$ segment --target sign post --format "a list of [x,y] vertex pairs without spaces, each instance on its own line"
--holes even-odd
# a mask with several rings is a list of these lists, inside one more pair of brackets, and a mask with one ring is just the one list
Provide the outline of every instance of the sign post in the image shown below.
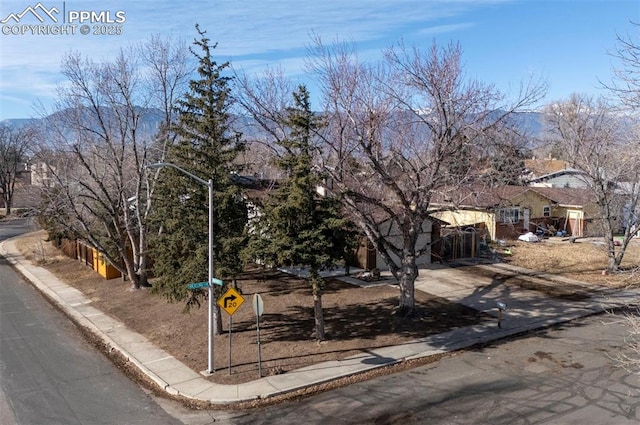
[[262,376],[261,365],[261,354],[260,331],[260,327],[259,329],[260,321],[260,317],[264,311],[264,305],[262,299],[260,295],[256,293],[253,297],[253,309],[256,316],[257,326],[257,336],[258,354],[258,358],[259,378],[263,377]]
[[244,298],[233,288],[229,288],[218,300],[217,303],[229,316],[229,329],[228,370],[228,374],[231,375],[231,348],[232,326],[232,316],[236,311],[244,302]]
[[211,277],[210,280],[211,283],[205,282],[199,282],[191,283],[187,285],[187,289],[191,290],[195,290],[204,288],[208,288],[209,295],[208,299],[209,307],[209,345],[209,354],[208,359],[209,365],[207,371],[205,371],[207,374],[212,373],[215,371],[213,363],[213,348],[214,340],[212,324],[212,303],[213,291],[214,285],[223,286],[223,281],[219,279]]

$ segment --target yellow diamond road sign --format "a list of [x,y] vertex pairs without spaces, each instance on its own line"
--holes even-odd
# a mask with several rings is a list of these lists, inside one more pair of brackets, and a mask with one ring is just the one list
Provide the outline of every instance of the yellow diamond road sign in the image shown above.
[[217,304],[231,316],[232,316],[244,301],[244,299],[234,288],[230,288],[218,299]]

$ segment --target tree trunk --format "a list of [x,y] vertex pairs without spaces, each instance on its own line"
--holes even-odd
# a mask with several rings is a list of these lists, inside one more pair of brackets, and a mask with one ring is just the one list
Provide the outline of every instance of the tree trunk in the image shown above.
[[222,325],[222,319],[221,310],[220,308],[214,300],[214,304],[212,313],[213,315],[213,319],[214,335],[218,335],[222,334],[223,330]]
[[616,264],[616,260],[615,255],[613,256],[609,256],[607,264],[607,271],[610,272],[614,272],[618,271],[618,264]]
[[400,274],[398,281],[400,292],[398,314],[405,317],[412,317],[415,313],[415,281],[418,275],[418,270],[416,264],[415,256],[411,255],[407,255],[403,260],[402,268],[399,270]]
[[610,244],[610,248],[608,252],[608,262],[607,271],[612,272],[616,272],[620,270],[620,267],[630,239],[627,234],[620,244],[617,248],[613,239],[609,242]]
[[138,271],[140,286],[143,287],[151,287],[152,285],[148,282],[147,259],[146,255],[142,255],[144,256],[141,256],[140,262],[138,266]]
[[11,215],[12,205],[12,201],[10,197],[4,199],[5,206],[6,210],[6,216],[7,216]]
[[135,289],[139,289],[141,288],[139,275],[135,271],[133,261],[128,259],[126,253],[122,256],[125,264],[126,272],[132,283],[132,287]]
[[146,226],[141,224],[139,230],[139,243],[137,255],[138,257],[136,264],[139,276],[140,284],[143,287],[151,286],[148,282],[148,273],[147,268],[148,268],[147,245],[147,238],[146,240],[147,231]]
[[607,272],[614,272],[618,271],[620,263],[617,258],[616,252],[616,248],[614,242],[613,232],[612,232],[606,236],[607,252]]
[[[125,207],[122,213],[123,215],[122,220],[124,227],[124,232],[119,236],[120,243],[118,249],[121,259],[125,266],[127,274],[132,282],[132,287],[139,290],[143,286],[140,274],[140,255],[143,242],[142,238],[138,239],[142,234],[142,226],[137,235],[132,224],[133,220],[129,208]],[[127,207],[129,200],[122,194],[122,203]],[[128,247],[131,249],[131,256],[129,256]]]
[[316,340],[320,341],[324,341],[326,338],[324,326],[324,321],[322,303],[322,297],[321,293],[314,293],[313,297],[314,301],[314,310],[315,328],[315,332]]
[[317,341],[323,341],[326,339],[324,321],[322,302],[322,290],[323,284],[322,279],[317,272],[312,271],[311,274],[312,286],[314,305],[315,337]]
[[127,250],[127,241],[131,241],[129,233],[125,230],[125,232],[119,232],[118,237],[118,245],[117,247],[119,258],[114,258],[112,262],[115,266],[117,260],[117,262],[124,265],[124,269],[120,272],[127,277],[132,283],[132,289],[141,289],[140,280],[136,270],[134,259],[129,256]]

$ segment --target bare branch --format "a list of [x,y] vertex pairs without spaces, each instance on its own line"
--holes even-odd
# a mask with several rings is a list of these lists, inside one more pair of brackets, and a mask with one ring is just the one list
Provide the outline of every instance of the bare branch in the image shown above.
[[[413,283],[417,274],[418,255],[429,254],[430,241],[424,240],[425,226],[430,216],[431,200],[436,194],[477,183],[481,175],[482,165],[487,159],[483,154],[498,132],[517,135],[513,114],[537,102],[545,91],[544,85],[532,81],[522,84],[518,98],[510,101],[492,86],[464,78],[460,47],[456,44],[440,47],[434,43],[426,52],[416,48],[408,49],[402,44],[384,51],[384,60],[374,63],[361,62],[353,45],[340,42],[327,47],[316,36],[308,66],[317,77],[324,95],[324,111],[328,125],[323,135],[323,165],[331,179],[333,191],[343,200],[344,207],[374,245],[400,283],[401,291],[401,308],[413,309]],[[507,144],[507,137],[499,139],[501,144]]]

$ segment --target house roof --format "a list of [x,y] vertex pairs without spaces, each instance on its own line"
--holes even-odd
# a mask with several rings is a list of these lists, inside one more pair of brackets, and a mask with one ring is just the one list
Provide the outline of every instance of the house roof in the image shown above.
[[568,168],[561,170],[542,175],[529,179],[529,183],[534,183],[543,181],[558,177],[565,175],[584,175],[584,172],[571,168]]
[[583,207],[593,202],[594,202],[594,197],[591,191],[587,189],[575,188],[540,187],[531,187],[530,189],[550,200],[554,203],[564,207]]
[[247,198],[256,204],[259,204],[267,198],[269,194],[279,186],[279,181],[275,180],[257,178],[253,176],[239,175],[232,174],[231,179],[236,185],[242,188]]
[[540,176],[546,175],[564,170],[570,168],[570,165],[567,161],[555,159],[534,159],[526,159],[524,162],[525,167],[531,174],[532,178],[536,178]]
[[432,200],[432,205],[452,205],[456,207],[477,208],[490,208],[502,204],[518,195],[523,193],[530,189],[529,187],[507,185],[494,188],[490,188],[481,186],[456,188],[435,194]]
[[438,193],[432,200],[433,206],[453,206],[457,208],[476,208],[487,209],[502,205],[509,204],[512,199],[528,191],[532,191],[543,197],[548,199],[551,203],[566,207],[582,207],[593,202],[593,196],[588,189],[568,188],[533,187],[525,186],[502,186],[494,188],[478,187],[472,188],[457,188],[446,193]]

